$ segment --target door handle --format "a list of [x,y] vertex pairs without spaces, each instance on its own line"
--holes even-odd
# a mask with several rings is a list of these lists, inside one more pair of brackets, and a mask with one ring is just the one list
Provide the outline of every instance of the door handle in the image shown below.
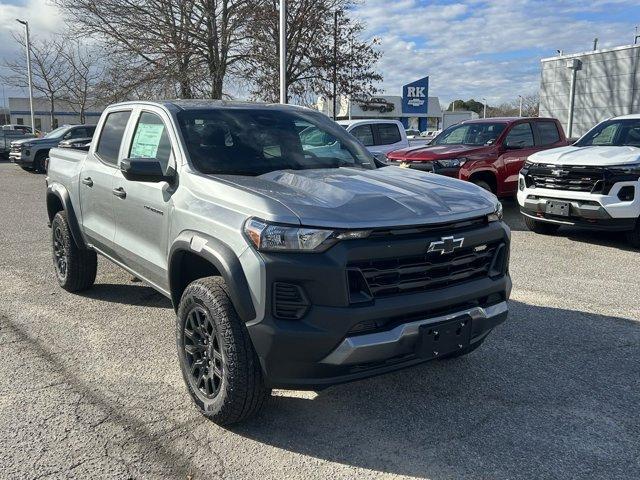
[[117,187],[119,188],[114,188],[112,191],[113,195],[114,195],[120,198],[126,198],[126,193],[123,187]]
[[91,178],[92,177],[87,177],[83,179],[82,178],[82,183],[87,186],[91,187],[93,186],[93,182]]

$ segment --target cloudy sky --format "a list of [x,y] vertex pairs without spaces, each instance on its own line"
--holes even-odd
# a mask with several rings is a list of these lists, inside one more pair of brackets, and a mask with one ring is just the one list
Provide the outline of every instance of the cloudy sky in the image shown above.
[[[401,85],[426,75],[430,75],[430,95],[439,96],[443,104],[455,98],[487,97],[489,104],[512,100],[519,94],[533,93],[537,90],[539,79],[539,59],[555,55],[556,49],[572,52],[591,50],[594,37],[598,37],[600,47],[632,44],[635,24],[640,24],[640,2],[624,0],[470,0],[461,1],[394,0],[363,0],[355,12],[368,26],[367,35],[381,38],[383,54],[380,66],[385,79],[381,88],[388,94],[401,94]],[[60,15],[48,0],[0,0],[0,60],[14,56],[18,50],[11,38],[11,32],[21,27],[14,18],[28,18],[35,34],[42,36],[55,34],[61,23]],[[7,87],[5,95],[20,93]]]

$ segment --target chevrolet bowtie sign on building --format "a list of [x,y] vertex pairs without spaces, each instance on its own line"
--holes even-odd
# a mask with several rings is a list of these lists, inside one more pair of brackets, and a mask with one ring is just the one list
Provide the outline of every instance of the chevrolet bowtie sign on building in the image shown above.
[[428,105],[428,91],[429,77],[427,76],[404,86],[403,88],[402,103],[402,112],[405,114],[426,114]]

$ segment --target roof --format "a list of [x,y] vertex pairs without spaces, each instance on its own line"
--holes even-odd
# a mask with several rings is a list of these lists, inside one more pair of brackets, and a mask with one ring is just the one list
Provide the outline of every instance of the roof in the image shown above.
[[366,124],[389,123],[402,123],[394,119],[376,118],[374,119],[363,119],[343,120],[339,120],[336,122],[340,125],[348,125],[346,126],[357,124],[361,124],[366,123]]
[[128,101],[119,103],[116,105],[137,105],[144,104],[162,106],[171,110],[184,110],[222,108],[253,108],[260,107],[278,109],[305,108],[296,105],[271,103],[228,100],[200,99],[166,99],[153,101],[144,100]]
[[488,117],[486,118],[471,119],[461,122],[464,123],[512,123],[517,121],[528,120],[546,120],[555,121],[555,119],[546,117]]
[[619,120],[634,119],[632,120],[640,119],[640,114],[625,114],[627,115],[623,115],[611,118],[608,120]]
[[585,56],[601,54],[616,51],[618,51],[636,48],[640,48],[640,44],[636,44],[632,45],[627,45],[611,48],[609,48],[587,51],[576,53],[559,55],[552,57],[543,58],[539,61],[544,62],[575,58]]

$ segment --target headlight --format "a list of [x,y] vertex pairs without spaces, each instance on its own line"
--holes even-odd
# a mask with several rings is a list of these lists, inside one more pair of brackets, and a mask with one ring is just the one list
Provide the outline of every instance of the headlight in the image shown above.
[[250,241],[259,251],[309,252],[313,253],[322,252],[341,240],[365,238],[370,234],[370,230],[341,231],[300,227],[280,224],[273,224],[252,218],[245,223],[244,230],[245,234]]
[[640,175],[640,163],[633,164],[623,165],[607,167],[607,170],[611,173],[615,175]]
[[502,203],[498,201],[496,205],[494,213],[490,214],[486,217],[489,222],[501,221],[503,218],[503,208]]
[[465,158],[456,158],[452,159],[448,159],[438,160],[438,163],[441,167],[446,168],[457,168],[462,166],[469,159]]

